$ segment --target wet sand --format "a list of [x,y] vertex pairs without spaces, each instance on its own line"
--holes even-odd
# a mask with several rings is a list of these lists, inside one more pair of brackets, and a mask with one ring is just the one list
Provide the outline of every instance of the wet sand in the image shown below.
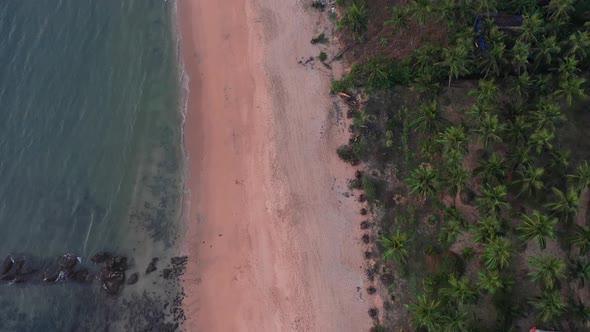
[[329,71],[319,63],[313,68],[298,63],[300,59],[318,55],[319,49],[309,42],[327,26],[325,15],[311,9],[308,3],[295,0],[228,0],[224,1],[178,0],[178,7],[182,52],[190,83],[187,120],[185,126],[185,143],[189,158],[190,219],[186,247],[189,260],[184,282],[186,296],[183,305],[187,318],[184,326],[187,331],[367,331],[372,324],[367,312],[371,304],[365,292],[365,265],[362,255],[359,206],[354,197],[346,198],[347,179],[353,178],[355,169],[339,160],[334,150],[348,139],[346,126],[333,107],[329,91]]

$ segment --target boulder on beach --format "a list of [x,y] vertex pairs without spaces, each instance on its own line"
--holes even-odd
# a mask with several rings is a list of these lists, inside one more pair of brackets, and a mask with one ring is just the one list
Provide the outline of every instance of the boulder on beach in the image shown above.
[[113,256],[110,253],[106,252],[99,252],[90,258],[91,261],[96,264],[104,263],[106,261]]
[[128,279],[127,281],[127,285],[132,285],[138,282],[139,275],[136,271],[135,273],[131,274]]
[[14,260],[13,260],[12,256],[8,255],[9,256],[6,256],[2,263],[2,264],[0,267],[0,275],[4,275],[10,271],[14,264]]

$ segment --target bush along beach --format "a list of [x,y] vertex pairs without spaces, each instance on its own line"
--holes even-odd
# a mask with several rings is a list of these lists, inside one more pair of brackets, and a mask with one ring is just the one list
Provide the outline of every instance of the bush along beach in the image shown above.
[[368,277],[373,283],[370,294],[382,295],[384,307],[371,309],[376,331],[524,331],[532,330],[589,331],[590,309],[590,225],[588,221],[590,198],[590,100],[587,96],[590,64],[590,2],[570,0],[439,0],[385,1],[337,0],[334,18],[350,69],[341,79],[332,81],[332,92],[344,98],[349,106],[351,141],[337,150],[344,161],[364,164],[364,172],[358,172],[352,186],[362,189],[374,222],[364,224],[365,257],[369,259]]

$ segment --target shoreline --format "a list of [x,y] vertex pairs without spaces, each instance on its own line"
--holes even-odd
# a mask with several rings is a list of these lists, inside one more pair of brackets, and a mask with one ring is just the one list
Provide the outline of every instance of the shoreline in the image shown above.
[[354,178],[354,168],[339,160],[335,148],[346,142],[348,133],[342,115],[335,111],[329,93],[329,73],[318,63],[315,69],[298,64],[298,58],[317,56],[319,50],[308,41],[326,29],[327,18],[301,4],[277,3],[266,0],[231,0],[231,4],[207,3],[203,1],[178,0],[177,7],[181,54],[189,81],[188,105],[184,133],[184,144],[189,161],[188,188],[189,225],[185,246],[189,259],[184,280],[185,297],[183,306],[187,319],[183,327],[188,330],[224,331],[253,330],[271,331],[280,330],[367,330],[372,324],[367,312],[373,300],[365,296],[365,263],[362,256],[359,204],[353,197],[346,197],[348,179]]

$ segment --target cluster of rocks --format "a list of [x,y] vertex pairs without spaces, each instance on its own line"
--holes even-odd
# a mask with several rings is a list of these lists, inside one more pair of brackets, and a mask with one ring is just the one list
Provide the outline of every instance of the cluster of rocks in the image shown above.
[[102,288],[108,293],[114,295],[119,293],[126,280],[125,273],[128,267],[127,258],[123,256],[114,256],[106,252],[101,252],[93,256],[92,256],[90,260],[97,265],[102,265],[100,271],[99,278],[102,284]]

